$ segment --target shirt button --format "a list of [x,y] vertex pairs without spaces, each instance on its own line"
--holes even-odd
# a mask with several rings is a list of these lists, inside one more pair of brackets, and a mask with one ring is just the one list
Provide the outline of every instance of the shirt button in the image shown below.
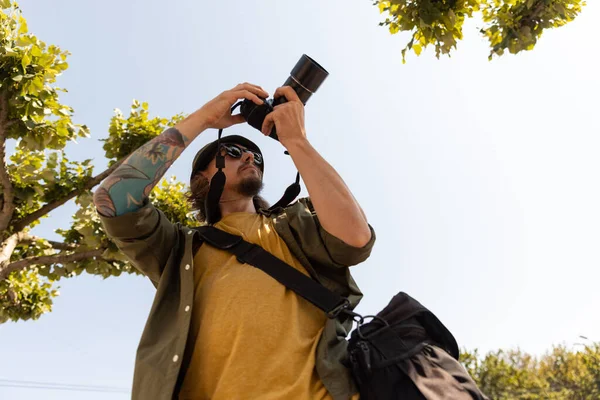
[[190,269],[190,265],[188,264],[185,265],[185,270],[189,270]]
[[173,360],[173,362],[177,362],[179,358],[179,356],[178,355],[174,355]]
[[185,307],[185,312],[188,312],[190,310],[190,306],[189,305]]

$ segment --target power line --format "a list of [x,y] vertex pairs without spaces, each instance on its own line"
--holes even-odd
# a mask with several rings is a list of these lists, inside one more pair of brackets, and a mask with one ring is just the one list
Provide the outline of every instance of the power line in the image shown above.
[[0,387],[13,387],[18,388],[41,389],[61,390],[70,391],[82,391],[99,392],[124,393],[129,394],[131,390],[124,388],[105,386],[79,385],[80,384],[67,384],[47,382],[34,381],[16,380],[0,378]]

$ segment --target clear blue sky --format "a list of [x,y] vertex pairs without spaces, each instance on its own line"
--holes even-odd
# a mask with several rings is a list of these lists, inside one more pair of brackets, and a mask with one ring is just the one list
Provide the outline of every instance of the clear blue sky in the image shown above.
[[[581,334],[600,341],[600,289],[600,190],[598,186],[600,138],[599,102],[600,84],[596,34],[600,5],[592,0],[575,23],[545,34],[534,51],[487,62],[488,47],[472,21],[465,29],[465,38],[452,58],[436,59],[430,50],[402,66],[400,51],[407,37],[391,35],[377,24],[382,18],[370,1],[348,2],[343,0],[290,2],[115,1],[91,2],[22,0],[21,5],[31,30],[43,40],[71,51],[70,67],[58,82],[70,91],[62,99],[76,110],[75,121],[89,125],[93,136],[68,147],[70,157],[79,160],[93,158],[97,174],[106,168],[101,142],[115,107],[127,112],[133,98],[149,102],[152,115],[170,116],[179,112],[191,112],[219,93],[246,80],[260,85],[272,93],[285,79],[301,53],[307,53],[329,70],[330,76],[306,107],[306,122],[309,139],[343,177],[363,207],[379,238],[370,260],[352,270],[365,295],[358,311],[377,313],[397,291],[406,291],[434,311],[455,335],[460,345],[485,351],[516,346],[539,355],[554,344],[576,342]],[[136,347],[153,299],[153,286],[142,277],[102,278],[85,276],[60,282],[61,295],[55,302],[54,311],[37,321],[0,324],[1,357],[0,378],[130,388]],[[258,142],[266,155],[265,196],[274,203],[294,177],[295,169],[278,144],[244,125],[226,133],[241,133]],[[40,389],[13,389],[0,386],[0,399],[127,399],[127,394],[71,392]],[[48,238],[58,238],[53,229],[68,227],[75,206],[71,203],[51,214],[34,232]],[[186,181],[194,152],[217,135],[211,131],[202,134],[166,173]]]

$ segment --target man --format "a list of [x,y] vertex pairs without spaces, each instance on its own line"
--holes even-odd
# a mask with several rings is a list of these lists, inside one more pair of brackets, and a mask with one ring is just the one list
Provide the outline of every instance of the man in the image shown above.
[[[260,86],[244,83],[224,92],[179,123],[139,148],[103,182],[94,195],[94,201],[107,233],[137,269],[144,273],[158,289],[137,353],[132,398],[137,399],[341,399],[358,398],[348,369],[341,363],[345,357],[345,338],[352,322],[328,319],[323,312],[257,268],[238,262],[234,255],[201,242],[193,229],[172,223],[148,202],[148,195],[172,163],[199,134],[209,128],[222,129],[245,121],[240,115],[231,115],[230,108],[239,99],[248,99],[260,105],[268,95]],[[260,194],[264,164],[260,148],[247,139],[236,136],[223,137],[221,149],[213,143],[200,150],[192,167],[190,200],[202,217],[209,183],[217,170],[214,157],[218,152],[225,157],[226,182],[219,204],[221,218],[214,226],[256,244],[348,300],[354,308],[362,296],[347,268],[364,261],[370,253],[376,236],[358,203],[337,173],[308,142],[304,126],[304,106],[290,86],[275,91],[274,97],[284,96],[287,100],[265,118],[262,131],[266,136],[275,125],[281,143],[289,153],[305,183],[310,196],[283,208],[268,210]]]

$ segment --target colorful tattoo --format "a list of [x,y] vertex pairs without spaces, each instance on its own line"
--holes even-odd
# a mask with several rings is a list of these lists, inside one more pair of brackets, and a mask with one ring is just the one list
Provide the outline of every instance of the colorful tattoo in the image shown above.
[[94,195],[94,201],[98,211],[101,215],[112,217],[134,211],[140,208],[154,187],[187,146],[189,141],[176,128],[169,128],[161,134],[136,150],[110,175],[104,180]]

